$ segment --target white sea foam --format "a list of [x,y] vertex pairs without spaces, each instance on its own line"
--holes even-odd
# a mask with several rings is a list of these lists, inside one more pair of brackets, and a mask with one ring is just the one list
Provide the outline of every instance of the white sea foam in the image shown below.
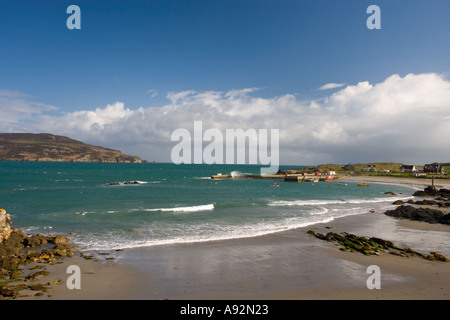
[[232,225],[199,225],[181,226],[164,231],[163,234],[156,235],[149,230],[135,230],[143,235],[141,239],[127,239],[120,236],[106,235],[93,241],[92,237],[84,239],[76,239],[78,246],[85,250],[112,250],[141,247],[173,244],[196,243],[234,239],[248,238],[266,235],[308,226],[318,223],[327,223],[333,221],[335,217],[326,217],[322,216],[308,219],[297,217],[288,218],[277,221],[247,224],[238,226]]
[[153,211],[172,212],[190,212],[207,211],[214,210],[214,204],[208,204],[206,205],[193,206],[183,207],[164,208],[146,209],[142,210],[144,211],[148,211],[153,212]]
[[233,177],[238,177],[243,175],[241,172],[236,170],[237,171],[233,171],[229,174]]
[[123,186],[138,185],[152,183],[160,183],[160,181],[145,181],[135,180],[131,180],[129,181],[117,182],[105,184],[108,186]]
[[[393,198],[383,197],[382,198],[364,199],[359,199],[337,200],[333,199],[319,200],[279,200],[268,203],[269,206],[315,206],[319,205],[321,206],[325,205],[342,204],[362,204],[377,203],[388,202],[393,200]],[[399,199],[404,200],[411,199],[414,197],[405,197],[403,198],[395,198],[395,200]]]

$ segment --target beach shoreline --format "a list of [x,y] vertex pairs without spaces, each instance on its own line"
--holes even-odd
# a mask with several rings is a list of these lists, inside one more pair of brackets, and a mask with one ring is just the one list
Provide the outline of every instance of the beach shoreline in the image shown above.
[[[191,300],[236,300],[359,299],[402,299],[437,300],[450,298],[450,273],[449,262],[429,261],[416,257],[408,258],[384,254],[377,256],[366,256],[357,252],[343,252],[333,243],[319,240],[306,232],[311,229],[321,233],[334,232],[345,232],[365,236],[376,236],[424,253],[435,250],[436,241],[448,241],[450,234],[450,225],[433,225],[422,222],[401,220],[387,216],[382,212],[367,212],[356,215],[337,218],[333,221],[256,237],[185,244],[176,244],[127,249],[108,252],[110,258],[97,262],[78,257],[66,258],[62,264],[53,266],[47,281],[56,278],[62,280],[60,285],[52,286],[51,292],[40,296],[24,297],[18,299],[41,299],[94,300],[98,299]],[[400,184],[420,188],[430,184],[427,180],[419,181],[392,178],[352,176],[348,181],[363,181],[369,183]],[[77,264],[81,270],[81,289],[69,290],[65,284],[67,265]],[[366,269],[372,265],[380,266],[381,273],[381,289],[368,289],[366,282],[369,276]],[[435,181],[436,185],[446,187],[450,184]]]
[[[390,184],[395,185],[400,185],[414,188],[423,189],[424,187],[432,185],[432,179],[430,178],[399,177],[382,176],[364,175],[358,175],[354,176],[350,175],[340,176],[339,179],[341,181],[349,181],[371,183],[378,183],[388,185]],[[444,179],[435,178],[434,181],[435,186],[439,188],[450,188],[450,180]]]

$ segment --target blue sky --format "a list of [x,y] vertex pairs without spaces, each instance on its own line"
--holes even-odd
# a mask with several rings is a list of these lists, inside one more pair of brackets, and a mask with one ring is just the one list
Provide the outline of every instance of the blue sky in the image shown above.
[[[248,88],[259,88],[248,93],[249,97],[272,100],[285,95],[295,95],[297,102],[327,99],[337,90],[366,81],[372,84],[382,83],[394,74],[404,77],[409,74],[438,74],[447,82],[450,69],[450,2],[443,0],[421,1],[340,0],[290,1],[223,0],[211,1],[178,0],[144,1],[47,1],[1,1],[0,6],[0,90],[16,94],[35,108],[43,105],[50,106],[21,119],[9,122],[9,131],[18,130],[26,131],[26,125],[32,121],[35,131],[44,127],[43,118],[63,116],[69,113],[91,111],[120,102],[132,111],[141,108],[162,108],[170,103],[167,94],[186,91],[205,92],[226,92]],[[370,30],[366,27],[367,7],[376,3],[381,9],[381,30]],[[67,30],[67,6],[77,4],[81,10],[81,30]],[[344,85],[331,90],[317,90],[326,83],[336,83]],[[79,136],[96,143],[92,135]],[[9,108],[6,100],[0,108]],[[114,142],[100,141],[114,147]],[[115,147],[127,146],[125,142]],[[344,161],[344,156],[334,159]],[[318,157],[309,161],[321,161]]]

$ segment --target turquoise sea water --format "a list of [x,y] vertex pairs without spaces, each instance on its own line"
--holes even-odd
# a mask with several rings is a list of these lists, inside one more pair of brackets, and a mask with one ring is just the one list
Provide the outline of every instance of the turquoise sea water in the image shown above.
[[[0,162],[0,208],[6,209],[13,219],[13,225],[29,233],[62,234],[77,233],[69,236],[81,249],[90,250],[114,249],[174,243],[194,242],[257,236],[331,220],[337,217],[365,213],[371,209],[383,210],[391,206],[392,199],[411,198],[412,189],[400,186],[372,184],[367,187],[360,187],[354,182],[348,182],[345,187],[337,182],[297,183],[276,180],[234,179],[212,180],[210,176],[217,173],[228,174],[234,171],[250,174],[258,174],[261,167],[244,165],[193,165],[149,164],[71,163],[17,162]],[[402,195],[391,196],[384,194],[388,190]],[[139,181],[139,184],[123,184],[127,181]]]

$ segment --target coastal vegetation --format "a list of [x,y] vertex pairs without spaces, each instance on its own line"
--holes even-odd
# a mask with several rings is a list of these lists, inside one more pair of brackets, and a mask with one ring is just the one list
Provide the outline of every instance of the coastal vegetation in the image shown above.
[[442,173],[438,173],[424,172],[425,165],[414,165],[414,171],[401,169],[409,166],[402,163],[394,162],[370,162],[372,163],[340,164],[335,164],[331,163],[305,167],[300,169],[290,170],[294,173],[310,173],[317,172],[323,174],[331,172],[338,176],[350,175],[355,176],[361,175],[366,176],[375,176],[405,178],[412,177],[422,179],[428,179],[432,177],[443,179],[450,179],[450,163],[441,163],[437,164],[442,168]]

